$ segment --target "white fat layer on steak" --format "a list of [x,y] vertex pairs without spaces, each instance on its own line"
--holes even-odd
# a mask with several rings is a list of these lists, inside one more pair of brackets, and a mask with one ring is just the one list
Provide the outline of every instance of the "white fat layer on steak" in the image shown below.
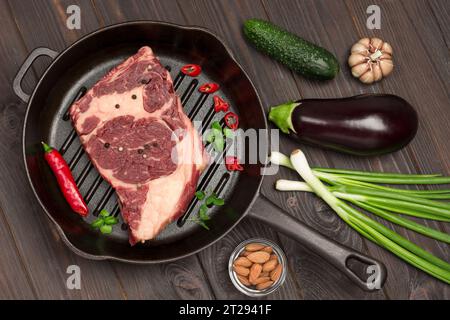
[[[134,64],[148,59],[149,63],[148,71],[156,63],[161,67],[150,48],[143,47],[136,56],[132,56],[123,63],[111,71],[92,88],[87,92],[85,96],[72,106],[70,112],[72,120],[84,147],[91,160],[103,178],[111,184],[113,188],[124,188],[135,191],[144,185],[148,187],[145,202],[140,208],[139,220],[130,223],[130,232],[134,242],[152,239],[169,223],[185,209],[190,199],[186,200],[186,192],[193,194],[200,174],[206,165],[208,158],[198,133],[184,112],[179,97],[173,92],[163,106],[153,112],[149,112],[144,109],[144,84],[121,93],[113,92],[97,96],[95,94],[95,88],[117,79],[118,75],[124,75],[124,71]],[[172,130],[164,118],[164,112],[174,107],[174,99],[179,118],[184,126],[181,142],[178,133],[172,135],[176,145],[175,157],[177,162],[176,169],[171,173],[143,183],[128,183],[115,177],[113,169],[102,168],[88,146],[89,141],[94,138],[103,125],[109,121],[121,116],[133,116],[135,121],[141,119],[150,119],[157,121],[171,131]],[[87,118],[97,117],[100,121],[93,130],[84,135],[83,128]],[[162,69],[165,73],[166,81],[172,85],[172,80],[168,70]],[[123,206],[126,200],[119,191],[118,196]],[[89,101],[87,110],[83,110],[80,106]]]

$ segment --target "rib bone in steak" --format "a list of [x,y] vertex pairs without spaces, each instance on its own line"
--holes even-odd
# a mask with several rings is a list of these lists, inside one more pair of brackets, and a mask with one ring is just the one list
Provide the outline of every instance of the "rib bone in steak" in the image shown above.
[[194,194],[199,176],[207,161],[200,137],[190,121],[183,111],[181,103],[173,88],[173,83],[169,73],[162,65],[149,47],[142,47],[137,53],[113,69],[90,89],[85,95],[71,106],[70,113],[74,126],[89,157],[103,178],[109,182],[118,195],[122,215],[130,230],[130,244],[154,238],[165,226],[183,213]]

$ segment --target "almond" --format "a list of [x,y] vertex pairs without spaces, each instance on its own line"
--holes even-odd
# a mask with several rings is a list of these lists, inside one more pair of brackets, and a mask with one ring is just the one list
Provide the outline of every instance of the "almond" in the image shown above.
[[263,269],[261,269],[265,272],[269,272],[275,269],[278,264],[278,261],[274,259],[268,261],[263,265]]
[[271,254],[270,259],[271,260],[277,260],[278,262],[278,256],[275,254]]
[[249,268],[247,268],[240,266],[233,266],[233,269],[237,274],[245,277],[249,275],[250,271]]
[[250,283],[254,283],[255,280],[259,277],[262,270],[262,265],[256,263],[251,266],[249,276],[249,281]]
[[270,277],[261,277],[260,275],[260,277],[253,281],[252,283],[253,285],[257,285],[268,281],[271,281]]
[[278,281],[279,277],[280,278],[282,271],[283,268],[281,264],[280,264],[271,272],[270,273],[270,277],[272,281]]
[[262,283],[261,283],[257,285],[256,284],[256,289],[259,290],[263,290],[271,286],[272,284],[273,286],[274,281],[267,281]]
[[255,263],[263,264],[269,260],[270,256],[270,254],[266,252],[262,251],[257,251],[249,254],[247,257],[249,260]]
[[262,272],[260,275],[260,277],[270,277],[270,276],[269,272]]
[[268,253],[272,253],[273,252],[273,248],[269,246],[267,246],[263,248],[262,251],[264,251]]
[[240,257],[235,260],[234,265],[237,266],[249,267],[253,264],[248,258],[244,257]]
[[246,245],[245,249],[247,250],[245,251],[252,251],[250,252],[258,251],[264,248],[265,246],[263,244],[255,243],[251,243],[247,245]]
[[237,277],[242,284],[246,286],[251,286],[251,284],[247,278],[238,274]]
[[240,254],[240,256],[246,257],[247,256],[251,253],[253,252],[247,251],[242,251]]

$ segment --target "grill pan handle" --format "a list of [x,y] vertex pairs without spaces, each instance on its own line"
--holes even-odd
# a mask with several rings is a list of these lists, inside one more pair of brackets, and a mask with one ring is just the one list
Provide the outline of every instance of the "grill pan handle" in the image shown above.
[[[374,259],[349,248],[327,238],[315,230],[306,225],[302,222],[286,213],[264,196],[260,194],[249,212],[250,217],[270,225],[276,229],[302,244],[309,249],[317,253],[345,274],[362,289],[366,291],[374,291],[380,289],[383,285],[386,279],[387,273],[385,266],[380,262]],[[367,278],[363,280],[352,268],[351,263],[352,259],[358,261],[360,265],[363,264]]]
[[27,103],[30,99],[30,95],[24,92],[21,85],[23,79],[25,75],[34,62],[37,58],[43,56],[47,56],[53,59],[58,55],[58,52],[45,47],[38,47],[33,50],[27,57],[20,68],[15,77],[13,83],[13,89],[15,93],[23,102]]

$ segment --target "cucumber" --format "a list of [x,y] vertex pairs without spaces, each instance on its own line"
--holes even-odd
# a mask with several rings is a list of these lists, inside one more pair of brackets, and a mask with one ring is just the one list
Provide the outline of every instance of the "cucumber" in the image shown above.
[[305,77],[310,79],[323,80],[333,79],[337,74],[339,70],[339,64],[335,56],[325,49],[299,37],[267,21],[256,19],[248,19],[244,25],[244,33],[246,37],[256,48]]

